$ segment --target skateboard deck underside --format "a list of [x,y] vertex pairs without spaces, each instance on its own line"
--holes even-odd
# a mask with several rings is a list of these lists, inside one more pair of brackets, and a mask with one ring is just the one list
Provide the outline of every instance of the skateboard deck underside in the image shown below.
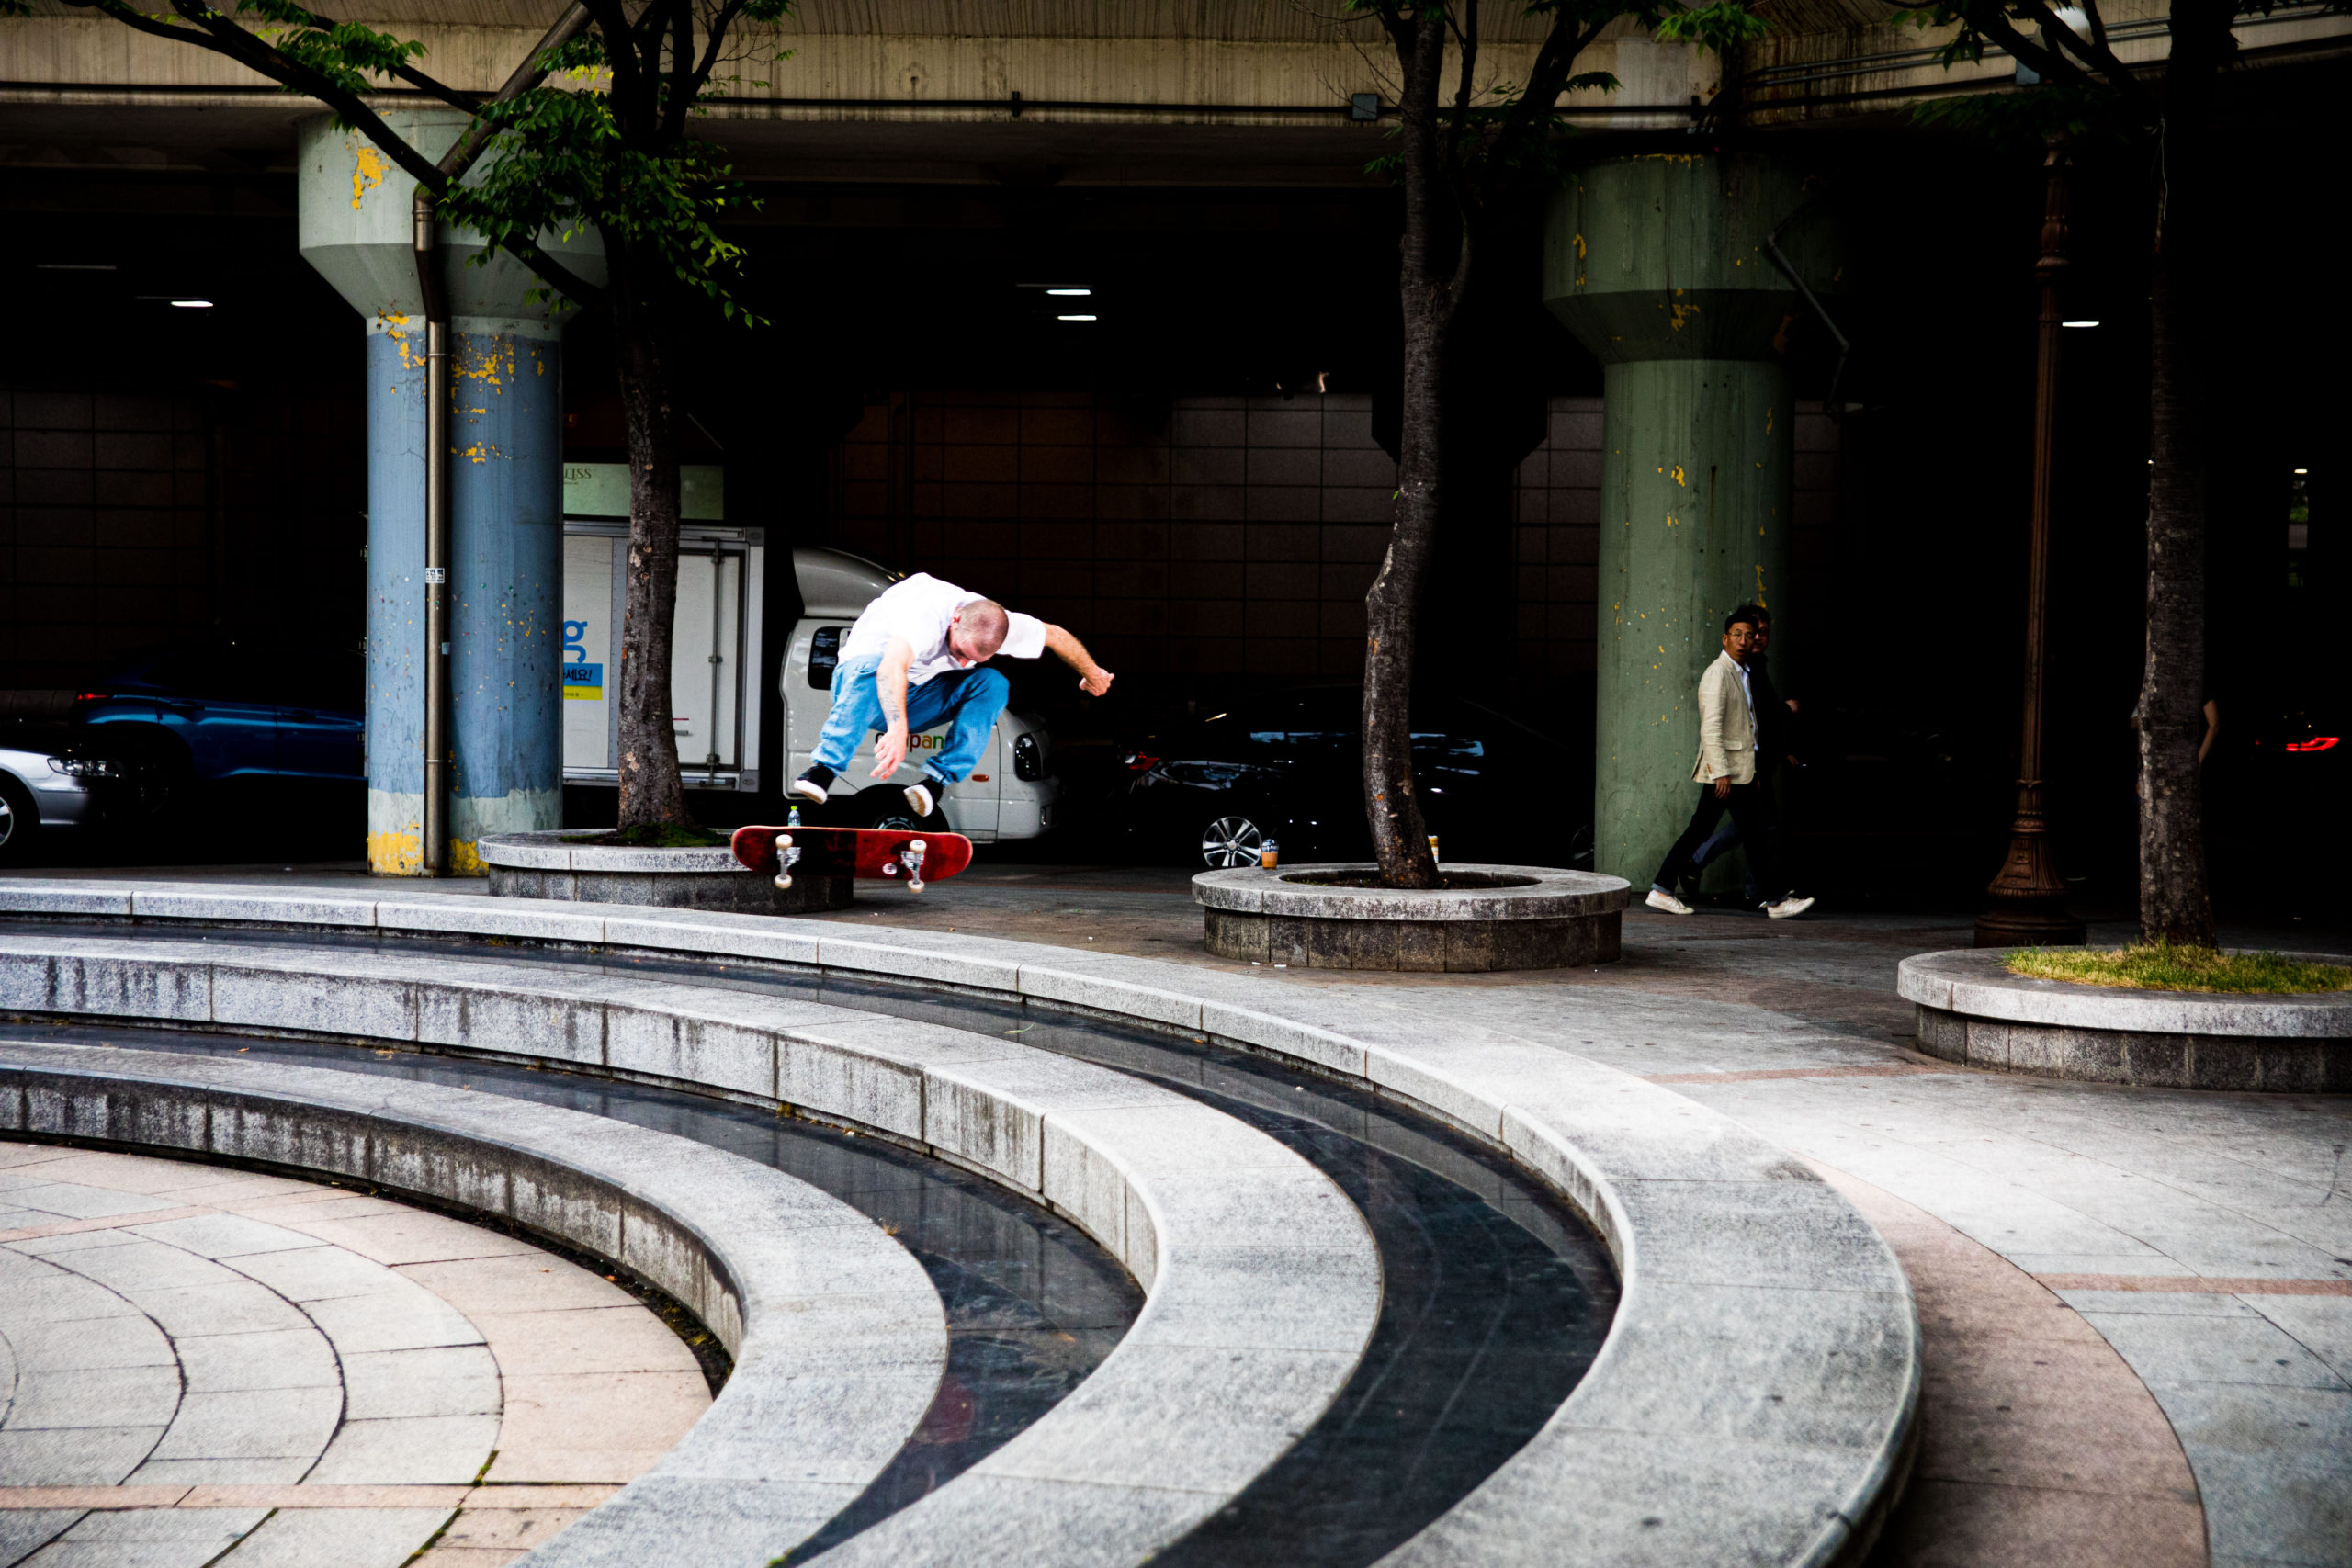
[[918,840],[925,846],[921,874],[925,881],[956,875],[972,863],[972,840],[957,833],[854,828],[747,826],[735,830],[731,841],[736,859],[751,870],[773,874],[777,869],[776,839],[786,834],[801,855],[792,869],[793,876],[850,876],[876,879],[904,877],[907,870],[900,854]]

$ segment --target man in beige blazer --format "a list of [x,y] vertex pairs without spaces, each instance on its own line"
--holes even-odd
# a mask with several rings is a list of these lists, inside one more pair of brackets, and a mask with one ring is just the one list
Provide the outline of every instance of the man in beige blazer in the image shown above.
[[[1757,628],[1751,612],[1735,611],[1725,623],[1720,656],[1702,672],[1698,688],[1700,742],[1692,780],[1702,787],[1691,821],[1668,855],[1645,900],[1649,907],[1681,916],[1696,912],[1674,892],[1681,877],[1696,874],[1692,857],[1727,811],[1738,827],[1760,888],[1786,888],[1779,861],[1779,847],[1758,776],[1753,693],[1745,661],[1753,646]],[[1763,906],[1772,919],[1789,918],[1808,909],[1815,900],[1792,895]]]

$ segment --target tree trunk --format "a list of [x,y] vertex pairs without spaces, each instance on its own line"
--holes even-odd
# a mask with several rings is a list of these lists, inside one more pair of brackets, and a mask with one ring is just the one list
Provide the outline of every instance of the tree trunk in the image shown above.
[[664,321],[659,306],[645,298],[645,270],[627,241],[611,256],[611,293],[615,312],[618,388],[629,448],[631,512],[619,682],[618,826],[623,829],[663,825],[694,826],[684,795],[672,710],[673,637],[679,558],[680,473],[673,423]]
[[2143,941],[2212,946],[2217,939],[2206,878],[2198,748],[2202,736],[2205,671],[2205,304],[2206,124],[2212,85],[2231,39],[2227,0],[2185,0],[2176,5],[2159,140],[2160,204],[2151,279],[2151,444],[2146,658],[2136,718],[2141,753],[2140,908]]
[[1363,704],[1363,761],[1367,820],[1383,886],[1407,888],[1434,888],[1440,879],[1416,794],[1410,745],[1415,624],[1443,496],[1443,394],[1447,336],[1458,304],[1467,239],[1448,277],[1433,278],[1430,259],[1441,220],[1437,96],[1443,59],[1444,23],[1437,6],[1412,21],[1410,41],[1399,39],[1405,219],[1400,258],[1403,355],[1396,518],[1383,566],[1366,598],[1367,637]]

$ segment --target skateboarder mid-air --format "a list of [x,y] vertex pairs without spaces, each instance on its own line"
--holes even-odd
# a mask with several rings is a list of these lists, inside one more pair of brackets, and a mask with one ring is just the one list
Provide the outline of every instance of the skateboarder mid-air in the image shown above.
[[831,705],[809,766],[789,787],[789,794],[818,804],[829,799],[830,785],[868,732],[879,730],[872,778],[888,779],[905,761],[913,733],[950,724],[946,745],[925,762],[922,780],[904,790],[909,807],[919,817],[930,818],[949,785],[966,779],[981,758],[1010,692],[1002,672],[984,667],[997,654],[1032,660],[1050,651],[1080,673],[1081,688],[1092,696],[1105,695],[1115,677],[1094,661],[1081,642],[1065,630],[926,574],[918,573],[893,585],[869,604],[844,639],[831,680]]

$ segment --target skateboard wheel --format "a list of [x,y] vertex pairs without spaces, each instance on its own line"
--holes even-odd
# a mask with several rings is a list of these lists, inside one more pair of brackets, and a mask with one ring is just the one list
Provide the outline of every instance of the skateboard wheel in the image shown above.
[[927,846],[924,840],[919,839],[909,841],[908,847],[913,853],[920,856],[927,852]]
[[887,863],[882,866],[883,874],[887,876],[895,876],[899,871],[895,863]]
[[920,893],[924,890],[925,885],[922,880],[910,879],[909,885],[909,890],[913,893]]
[[774,885],[779,890],[787,890],[793,886],[793,877],[787,874],[779,874],[774,879]]

